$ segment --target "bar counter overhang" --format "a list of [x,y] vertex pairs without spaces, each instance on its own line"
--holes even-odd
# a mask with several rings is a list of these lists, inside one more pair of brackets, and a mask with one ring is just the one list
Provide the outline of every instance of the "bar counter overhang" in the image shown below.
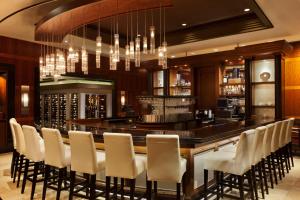
[[[256,128],[271,122],[269,121],[256,121],[252,120],[240,121],[233,121],[221,120],[205,124],[200,124],[197,128],[190,130],[152,130],[144,128],[138,128],[135,123],[128,124],[126,123],[92,122],[73,122],[69,121],[66,128],[60,130],[63,137],[64,143],[69,144],[68,133],[69,130],[74,130],[92,132],[94,137],[95,145],[98,150],[104,150],[103,132],[122,133],[128,133],[132,134],[135,151],[138,155],[146,156],[146,134],[175,134],[180,136],[180,150],[183,157],[187,159],[187,169],[183,183],[183,190],[185,195],[185,199],[197,199],[203,189],[203,160],[209,153],[235,144],[238,140],[240,135],[243,131]],[[175,190],[174,184],[162,183],[164,184],[159,184],[158,189],[165,192],[162,194],[167,196],[174,194]],[[145,173],[137,178],[137,191],[144,192],[146,175]],[[96,179],[100,181],[105,181],[105,174],[99,174]],[[209,172],[209,181],[214,180],[214,172]],[[40,131],[41,126],[36,125],[38,130]]]

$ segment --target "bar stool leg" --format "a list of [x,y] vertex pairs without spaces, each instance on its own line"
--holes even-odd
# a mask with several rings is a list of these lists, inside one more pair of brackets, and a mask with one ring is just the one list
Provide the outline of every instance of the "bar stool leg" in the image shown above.
[[108,200],[110,199],[110,187],[111,177],[108,177],[107,175],[106,180],[106,195],[105,199]]
[[121,199],[123,200],[124,198],[124,178],[121,178],[121,187],[120,185],[121,189]]
[[154,197],[156,200],[157,196],[157,192],[158,194],[157,189],[157,181],[154,181]]
[[44,183],[43,187],[42,200],[45,200],[46,196],[46,193],[48,184],[48,180],[50,171],[50,167],[49,165],[45,165],[45,172]]
[[15,160],[15,166],[13,178],[13,182],[14,184],[17,176],[17,172],[19,168],[19,161],[20,157],[18,152],[18,155]]
[[243,184],[244,180],[243,176],[238,176],[239,190],[240,196],[240,200],[244,200],[244,191]]
[[24,193],[27,179],[29,166],[29,161],[30,160],[26,159],[25,164],[24,174],[22,183],[21,194],[23,194]]
[[118,178],[116,177],[114,177],[114,199],[117,199],[118,185]]
[[204,200],[207,200],[208,190],[208,170],[204,169]]
[[257,167],[258,165],[258,171],[259,175],[260,185],[262,196],[263,200],[265,197],[264,190],[263,181],[262,172],[261,163],[258,163]]
[[90,198],[88,199],[92,200],[96,199],[96,174],[92,175],[91,174],[90,181]]
[[17,189],[19,187],[20,179],[22,172],[23,164],[24,156],[22,155],[20,159],[20,162],[18,170],[18,176],[17,185]]
[[265,159],[262,159],[262,164],[261,162],[263,176],[266,192],[266,194],[269,194],[268,184],[266,172],[266,166]]
[[180,200],[181,198],[181,184],[179,183],[177,183],[177,188],[176,192],[177,190],[176,200]]
[[251,196],[251,200],[254,200],[254,193],[253,186],[253,182],[251,174],[251,173],[250,169],[246,174],[247,180],[248,178],[249,186],[249,191]]
[[217,200],[221,199],[220,198],[220,189],[219,187],[220,183],[220,179],[219,181],[220,177],[220,172],[218,171],[216,171],[216,179],[217,193]]
[[271,156],[272,163],[274,176],[275,180],[275,183],[277,186],[278,182],[276,169],[275,158],[275,157],[274,153],[272,153]]
[[288,152],[285,146],[283,149],[283,156],[285,161],[286,171],[288,174],[289,172],[290,167],[289,163],[289,159]]
[[223,198],[224,194],[224,187],[223,182],[224,178],[224,174],[222,171],[220,174],[220,179],[221,193],[221,198]]
[[267,157],[268,170],[270,178],[271,187],[273,190],[274,186],[272,173],[272,169],[271,165],[270,156]]
[[253,183],[255,198],[257,200],[258,198],[258,194],[256,182],[256,178],[255,167],[253,166],[252,165],[251,170]]
[[70,187],[69,200],[72,200],[73,198],[74,188],[76,176],[76,172],[75,171],[71,171],[70,174]]
[[60,169],[59,170],[58,180],[58,184],[57,191],[56,200],[59,200],[60,198],[62,184],[64,176],[64,168]]
[[39,163],[34,163],[34,167],[33,176],[32,182],[31,195],[30,199],[32,200],[34,197],[36,184],[37,180],[37,176],[39,167]]
[[14,170],[15,166],[16,154],[16,150],[14,149],[13,151],[11,163],[11,178],[13,178]]
[[134,179],[130,179],[130,200],[134,200],[135,186],[135,184],[136,180]]
[[152,196],[151,198],[152,194],[152,181],[148,181],[148,179],[146,184],[147,186],[147,200],[151,200]]
[[293,152],[292,144],[291,141],[288,145],[289,147],[289,151],[292,165],[293,168],[294,166]]

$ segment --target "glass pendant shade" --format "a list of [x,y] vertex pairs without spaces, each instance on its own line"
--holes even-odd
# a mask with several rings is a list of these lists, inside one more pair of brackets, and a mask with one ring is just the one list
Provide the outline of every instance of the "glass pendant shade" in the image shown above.
[[42,56],[40,56],[39,59],[40,75],[41,79],[42,78],[46,76],[45,72],[44,57]]
[[141,58],[140,43],[141,43],[140,41],[140,37],[136,37],[135,44],[135,65],[136,67],[140,67]]
[[129,45],[126,45],[125,48],[125,71],[130,71],[130,52],[129,47],[130,49]]
[[167,69],[167,43],[165,40],[162,44],[163,57],[162,66],[163,69]]
[[101,66],[101,58],[102,48],[101,50],[102,46],[102,40],[101,36],[98,36],[96,39],[96,68],[98,68],[98,70]]
[[150,54],[155,54],[155,27],[154,26],[150,26]]
[[148,43],[147,38],[145,35],[143,38],[143,54],[147,54],[148,52],[148,44],[147,41]]
[[134,41],[130,41],[130,59],[134,59],[135,57],[134,45]]
[[110,70],[116,70],[116,65],[115,58],[116,60],[114,52],[113,47],[114,46],[110,45],[110,50],[109,54],[110,62]]
[[118,62],[120,61],[119,45],[119,34],[115,34],[114,37],[114,47],[115,61]]
[[81,57],[82,67],[82,71],[84,74],[88,74],[88,54],[86,50],[85,46],[83,46],[81,52]]
[[161,66],[163,65],[164,57],[163,47],[159,46],[158,49],[158,65]]

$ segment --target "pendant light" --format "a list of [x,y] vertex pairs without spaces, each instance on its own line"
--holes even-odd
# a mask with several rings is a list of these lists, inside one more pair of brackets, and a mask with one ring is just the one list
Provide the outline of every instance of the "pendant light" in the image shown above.
[[100,19],[99,17],[98,26],[98,35],[96,39],[96,68],[99,69],[100,69],[101,65],[101,59],[102,47],[102,43],[101,30],[100,28],[101,24]]
[[82,67],[82,71],[86,76],[88,73],[88,54],[86,49],[85,36],[86,28],[84,24],[83,29],[83,45],[81,51],[81,57]]
[[130,71],[130,48],[128,44],[128,13],[127,16],[127,36],[126,40],[125,53],[125,71]]
[[158,48],[158,65],[161,66],[163,65],[164,59],[164,54],[161,40],[162,36],[162,24],[161,20],[162,22],[161,15],[161,5],[160,8],[160,46]]
[[141,54],[140,49],[140,42],[141,44],[140,38],[138,26],[139,21],[138,16],[138,10],[137,13],[137,35],[135,41],[135,67],[140,67],[140,58]]
[[113,29],[112,31],[113,27],[113,19],[111,19],[111,41],[109,54],[110,66],[110,70],[116,70],[116,65],[115,58],[114,49],[112,44],[113,38],[112,40],[113,36]]
[[119,62],[120,60],[119,44],[119,39],[118,24],[118,0],[116,0],[117,4],[117,9],[116,24],[116,30],[114,36],[114,54],[115,54],[114,56],[115,62]]
[[147,34],[146,30],[147,24],[147,12],[145,9],[144,13],[145,17],[145,24],[144,22],[145,28],[143,40],[143,54],[148,54],[148,45]]
[[163,60],[162,67],[163,69],[167,69],[167,49],[166,34],[166,28],[165,23],[166,25],[165,14],[165,7],[164,9],[164,13],[163,11],[164,17],[164,42],[162,43],[163,53]]
[[155,54],[155,28],[153,24],[153,10],[151,11],[152,25],[150,27],[150,54]]
[[130,46],[130,59],[134,59],[135,57],[134,46],[133,35],[133,31],[132,16],[132,11],[131,13],[131,40],[129,44]]

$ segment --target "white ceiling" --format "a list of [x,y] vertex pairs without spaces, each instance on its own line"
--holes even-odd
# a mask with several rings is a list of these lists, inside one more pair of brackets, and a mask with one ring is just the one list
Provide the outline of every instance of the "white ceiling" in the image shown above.
[[[268,42],[281,39],[285,39],[288,41],[300,41],[300,0],[256,0],[259,5],[270,20],[274,26],[274,28],[260,31],[247,33],[202,41],[169,47],[168,51],[170,57],[181,57],[187,55],[185,54],[191,55],[212,52],[232,49],[238,45],[246,45],[265,42]],[[65,0],[57,0],[57,1],[32,8],[19,13],[9,18],[0,24],[0,35],[30,41],[34,41],[34,24],[40,20],[43,16]],[[0,19],[23,7],[44,1],[45,0],[0,0]]]

